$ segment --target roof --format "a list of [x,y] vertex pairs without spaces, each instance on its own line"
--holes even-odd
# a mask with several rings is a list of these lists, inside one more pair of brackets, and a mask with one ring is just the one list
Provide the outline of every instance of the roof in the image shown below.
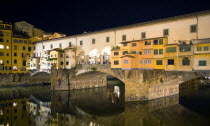
[[[78,34],[65,37],[48,40],[44,40],[46,41],[50,41],[62,39],[71,38],[75,38],[80,36],[84,36],[93,34],[106,32],[115,31],[125,29],[131,28],[139,26],[142,26],[149,25],[162,22],[166,22],[178,20],[183,19],[195,17],[199,16],[204,15],[210,14],[210,10],[205,10],[207,11],[202,11],[188,14],[177,16],[166,18],[160,19],[144,22],[134,24],[123,26],[112,28],[108,29],[100,30],[93,32]],[[36,43],[41,42],[39,41],[35,42],[33,43]]]

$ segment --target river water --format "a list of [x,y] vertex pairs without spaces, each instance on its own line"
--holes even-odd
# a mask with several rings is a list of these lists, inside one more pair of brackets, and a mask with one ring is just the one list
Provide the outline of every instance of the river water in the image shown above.
[[132,102],[124,103],[125,90],[123,84],[116,84],[111,83],[106,87],[101,88],[67,91],[59,91],[51,92],[49,87],[36,87],[14,88],[8,88],[0,89],[0,126],[210,126],[210,88],[195,90],[190,90],[179,96],[177,95],[150,101]]

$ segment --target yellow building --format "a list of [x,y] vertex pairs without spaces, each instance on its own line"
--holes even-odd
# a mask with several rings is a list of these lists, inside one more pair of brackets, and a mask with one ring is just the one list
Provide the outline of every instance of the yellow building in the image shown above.
[[196,39],[198,40],[193,40],[194,48],[194,68],[193,66],[194,71],[198,71],[205,70],[203,71],[210,70],[210,39]]
[[166,45],[165,46],[165,52],[164,50],[165,55],[164,53],[165,59],[165,70],[168,71],[174,71],[178,70],[178,65],[179,67],[178,60],[178,44],[168,44]]
[[2,22],[0,22],[0,73],[26,73],[28,68],[29,68],[28,63],[30,62],[29,59],[30,56],[32,51],[31,47],[31,43],[28,38],[23,38],[23,36],[21,35],[13,34],[12,27],[12,26],[13,25]]
[[153,40],[153,45],[154,43],[153,47],[154,51],[154,59],[153,61],[154,69],[164,69],[165,67],[165,58],[164,54],[166,53],[164,53],[165,51],[164,47],[168,42],[167,43],[168,39],[163,37],[164,38],[158,38]]
[[50,51],[50,55],[48,56],[51,58],[47,59],[50,61],[51,65],[52,66],[56,67],[56,69],[62,68],[63,69],[72,69],[70,68],[75,67],[76,63],[75,61],[76,55],[75,48],[71,48],[70,47],[63,49],[63,50],[59,48],[54,49]]
[[12,33],[12,25],[7,23],[5,23],[2,21],[0,21],[0,73],[11,73],[12,71],[11,67],[12,62],[10,61],[12,61],[11,56],[11,49]]

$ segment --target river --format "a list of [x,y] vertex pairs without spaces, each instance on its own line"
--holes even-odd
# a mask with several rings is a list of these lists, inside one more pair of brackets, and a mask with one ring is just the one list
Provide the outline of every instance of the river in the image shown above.
[[206,88],[197,90],[190,90],[181,95],[176,95],[172,96],[149,101],[129,102],[124,103],[125,97],[125,93],[124,84],[111,84],[109,83],[107,87],[100,88],[69,91],[56,91],[52,92],[48,86],[45,87],[5,88],[0,89],[0,126],[210,126],[210,88]]

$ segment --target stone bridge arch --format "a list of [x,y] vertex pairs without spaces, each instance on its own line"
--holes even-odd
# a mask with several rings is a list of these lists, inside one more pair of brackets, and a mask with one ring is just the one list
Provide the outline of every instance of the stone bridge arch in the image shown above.
[[207,73],[187,71],[175,71],[155,70],[127,70],[115,69],[111,69],[109,65],[97,64],[91,64],[93,65],[85,64],[81,64],[76,71],[76,75],[94,70],[97,71],[111,75],[117,78],[122,81],[125,85],[125,93],[126,101],[141,100],[155,99],[158,98],[172,95],[179,94],[179,85],[183,83],[207,74]]
[[49,72],[39,71],[41,72],[37,72],[32,74],[31,75],[32,80],[39,82],[40,84],[45,83],[51,83],[51,74]]

